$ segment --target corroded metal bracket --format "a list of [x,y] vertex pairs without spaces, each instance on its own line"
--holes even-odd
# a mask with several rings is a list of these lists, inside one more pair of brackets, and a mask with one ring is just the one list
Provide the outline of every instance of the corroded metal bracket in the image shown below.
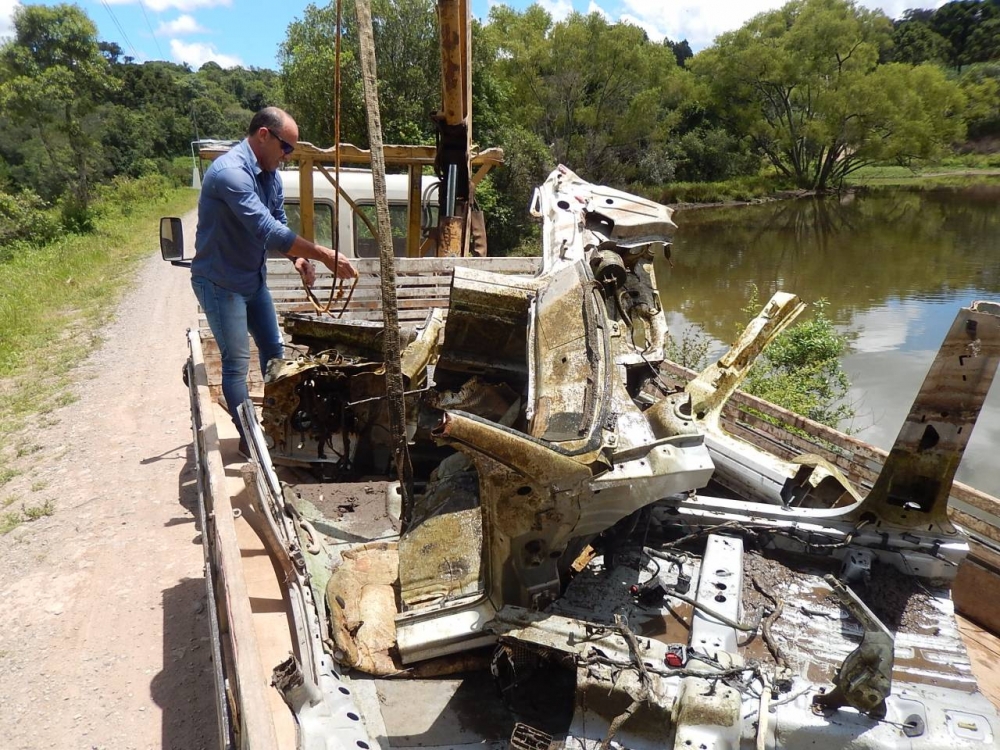
[[863,630],[862,641],[859,647],[845,658],[835,679],[835,690],[815,696],[812,704],[818,709],[836,709],[847,704],[877,719],[886,716],[886,699],[891,693],[894,658],[894,639],[890,632],[853,591],[830,574],[824,578],[847,611],[861,624]]
[[789,293],[777,292],[762,310],[747,326],[724,356],[706,368],[679,393],[664,398],[645,413],[657,437],[706,431],[722,432],[719,423],[722,408],[746,377],[757,358],[767,345],[789,326],[805,307],[798,297]]
[[795,295],[777,291],[764,308],[747,326],[724,356],[708,367],[685,388],[690,397],[692,413],[712,424],[717,423],[723,406],[745,378],[754,363],[765,347],[790,325],[807,306]]

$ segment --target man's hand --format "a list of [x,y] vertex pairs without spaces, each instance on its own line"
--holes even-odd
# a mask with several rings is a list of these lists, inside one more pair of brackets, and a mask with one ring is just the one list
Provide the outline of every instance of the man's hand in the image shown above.
[[324,263],[337,278],[350,279],[357,278],[358,273],[347,257],[342,253],[336,254],[331,250],[327,249],[327,254],[323,261]]
[[[296,235],[291,248],[285,252],[290,257],[295,258],[294,264],[307,286],[311,286],[315,279],[315,266],[308,260],[317,260],[323,263],[333,273],[336,278],[347,279],[353,279],[358,277],[358,273],[349,259],[342,253],[338,255],[331,249],[314,243]],[[310,270],[305,270],[307,265]]]
[[299,273],[305,286],[310,288],[315,283],[316,275],[315,266],[309,259],[299,257],[295,259],[294,266]]

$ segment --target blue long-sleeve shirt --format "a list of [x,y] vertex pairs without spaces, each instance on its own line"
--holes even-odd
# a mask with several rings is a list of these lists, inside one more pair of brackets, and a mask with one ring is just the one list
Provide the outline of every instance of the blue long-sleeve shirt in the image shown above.
[[217,158],[205,173],[198,205],[198,223],[195,242],[196,253],[191,266],[193,275],[206,277],[219,286],[243,294],[254,294],[266,280],[266,252],[274,250],[287,254],[296,236],[286,225],[288,221],[283,208],[283,188],[279,174],[262,169],[248,143],[245,139],[227,153]]

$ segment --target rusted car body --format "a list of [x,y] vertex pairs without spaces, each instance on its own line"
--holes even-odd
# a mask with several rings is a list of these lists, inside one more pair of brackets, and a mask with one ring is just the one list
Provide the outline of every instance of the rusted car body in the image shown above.
[[[673,225],[669,208],[588,182],[560,166],[538,191],[532,209],[543,222],[542,260],[536,274],[498,273],[487,262],[454,266],[445,313],[433,310],[403,333],[408,440],[416,481],[413,505],[403,505],[394,481],[378,323],[348,316],[337,322],[289,312],[283,323],[297,357],[270,363],[257,422],[251,403],[242,407],[254,458],[244,473],[255,530],[278,572],[292,657],[266,665],[294,720],[297,748],[350,748],[430,746],[693,748],[887,748],[995,747],[1000,718],[978,688],[956,627],[949,587],[970,546],[947,513],[954,473],[1000,358],[1000,307],[983,301],[961,310],[877,480],[867,487],[824,456],[779,456],[729,432],[722,413],[756,355],[803,307],[793,295],[776,295],[723,358],[684,386],[669,386],[663,366],[666,325],[652,270],[653,259],[668,248]],[[273,737],[250,722],[254,676],[243,678],[230,648],[226,680],[238,745],[268,747]],[[231,638],[242,606],[214,592]],[[220,542],[209,549],[213,565],[239,576]],[[204,368],[193,401],[209,399]],[[201,342],[191,336],[197,366]]]

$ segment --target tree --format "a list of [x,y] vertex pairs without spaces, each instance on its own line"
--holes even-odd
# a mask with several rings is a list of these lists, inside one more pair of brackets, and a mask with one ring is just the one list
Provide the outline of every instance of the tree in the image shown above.
[[916,20],[904,20],[895,24],[892,34],[892,48],[887,55],[889,61],[913,64],[920,64],[926,62],[943,63],[947,61],[949,53],[949,44],[942,36],[934,31],[927,22]]
[[[948,60],[950,64],[960,71],[965,65],[990,59],[982,57],[984,53],[989,54],[990,45],[987,37],[989,33],[996,31],[996,25],[987,25],[990,20],[995,19],[1000,15],[995,4],[978,0],[952,0],[936,10],[930,20],[930,27],[949,43]],[[977,35],[979,28],[984,30]]]
[[969,57],[974,62],[987,62],[1000,59],[1000,12],[996,14],[977,25],[969,41]]
[[[118,83],[111,75],[110,64],[98,44],[95,26],[78,6],[61,4],[54,6],[18,6],[13,17],[14,37],[0,48],[0,65],[3,69],[3,81],[0,85],[0,105],[15,127],[37,132],[53,169],[71,179],[74,202],[85,211],[90,194],[89,179],[93,166],[93,134],[86,119],[103,99],[116,89]],[[63,143],[68,146],[69,160],[64,153]]]
[[497,4],[490,10],[490,24],[485,28],[498,51],[495,72],[510,83],[511,91],[511,115],[549,145],[554,157],[593,181],[624,185],[647,180],[661,168],[669,138],[680,117],[679,108],[688,89],[688,75],[678,68],[671,48],[650,41],[640,28],[624,23],[612,24],[599,14],[573,14],[558,24],[537,4],[521,12]]
[[714,46],[694,57],[690,67],[700,77],[735,132],[745,133],[777,170],[800,188],[823,190],[840,183],[849,174],[864,165],[891,160],[902,162],[933,156],[963,133],[961,91],[936,66],[878,65],[878,58],[889,42],[891,23],[882,13],[858,7],[848,0],[794,0],[777,11],[761,14],[736,31],[722,35]]
[[961,74],[960,85],[965,96],[966,104],[963,114],[967,122],[969,138],[974,139],[1000,136],[1000,62],[971,65]]
[[[429,113],[440,106],[440,51],[434,4],[429,0],[375,0],[372,8],[383,132],[386,142],[419,143],[433,141],[434,133]],[[332,146],[335,109],[334,77],[335,71],[336,17],[334,4],[321,8],[311,4],[306,7],[302,19],[293,21],[279,50],[282,84],[288,109],[298,122],[303,139]],[[343,5],[341,75],[341,140],[364,146],[368,143],[366,118],[364,114],[354,4],[349,0]]]
[[684,67],[687,60],[694,56],[694,54],[687,40],[685,39],[679,42],[674,42],[665,38],[664,43],[674,54],[678,67]]

